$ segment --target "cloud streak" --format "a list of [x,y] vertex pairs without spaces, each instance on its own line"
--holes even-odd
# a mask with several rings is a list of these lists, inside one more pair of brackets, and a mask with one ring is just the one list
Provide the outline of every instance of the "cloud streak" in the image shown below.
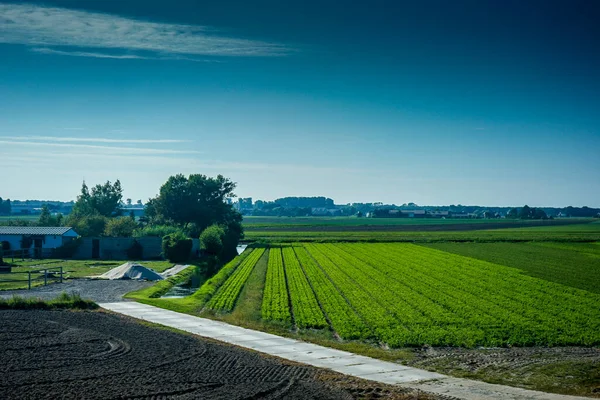
[[105,152],[125,154],[161,154],[165,155],[192,154],[198,154],[201,152],[190,150],[156,149],[152,148],[128,147],[110,146],[67,143],[41,142],[6,140],[0,140],[0,144],[4,145],[38,147],[57,147],[74,149],[79,150],[83,149],[92,150],[97,150]]
[[221,62],[217,60],[212,60],[198,59],[182,56],[163,56],[151,57],[132,54],[124,54],[120,55],[95,52],[67,51],[58,50],[47,48],[33,48],[31,51],[43,54],[54,55],[58,55],[78,57],[104,58],[109,59],[119,59],[124,60],[128,59],[151,60],[182,60],[196,62]]
[[171,139],[123,139],[101,138],[86,138],[68,137],[46,136],[28,136],[6,137],[0,136],[1,140],[18,141],[35,140],[53,142],[81,142],[104,143],[131,143],[135,144],[138,143],[142,144],[143,143],[147,144],[152,143],[185,143],[190,142],[189,140]]
[[[292,50],[281,45],[260,41],[225,36],[207,27],[144,21],[106,14],[60,8],[18,4],[0,4],[0,43],[21,44],[37,47],[36,51],[48,54],[55,54],[104,58],[137,59],[158,58],[176,55],[226,56],[279,56],[289,54]],[[86,49],[95,48],[146,53],[115,55],[101,52],[79,51],[73,52],[47,48],[48,47],[66,46]]]

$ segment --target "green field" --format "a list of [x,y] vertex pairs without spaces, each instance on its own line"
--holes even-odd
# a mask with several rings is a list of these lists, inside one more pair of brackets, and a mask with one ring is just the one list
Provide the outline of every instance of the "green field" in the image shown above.
[[[285,326],[290,330],[320,330],[332,337],[381,344],[394,348],[412,346],[527,346],[600,345],[600,294],[585,289],[600,287],[600,277],[596,272],[599,266],[594,254],[596,244],[568,245],[575,250],[538,244],[502,243],[503,248],[478,247],[478,254],[508,253],[517,255],[505,261],[496,258],[494,263],[471,256],[458,255],[455,248],[451,252],[412,244],[392,243],[359,243],[317,244],[306,243],[247,251],[244,259],[231,262],[228,273],[206,283],[211,290],[199,289],[203,294],[180,300],[189,306],[191,299],[197,314],[225,315],[247,305],[238,301],[246,283],[259,261],[268,256],[260,300],[254,302],[253,314],[259,313],[263,323]],[[556,272],[545,274],[535,272],[537,267],[514,267],[506,264],[529,257],[521,251],[524,245],[529,250],[555,250],[561,253],[562,269],[556,262],[551,269],[560,270],[566,284],[557,283]],[[577,276],[587,276],[587,285],[583,283]],[[591,257],[589,262],[581,264],[582,257]]]
[[20,220],[31,221],[35,221],[39,220],[39,215],[12,215],[8,216],[0,216],[0,225],[12,220],[13,221]]
[[[455,349],[478,354],[501,347],[505,350],[522,349],[524,354],[507,363],[474,370],[462,361],[434,357],[426,364],[428,369],[448,374],[558,393],[586,395],[595,389],[600,377],[596,358],[571,358],[567,349],[589,348],[585,354],[592,355],[600,344],[600,243],[552,242],[508,243],[304,243],[270,244],[267,249],[250,247],[211,278],[195,293],[183,299],[153,298],[147,294],[154,288],[148,288],[128,296],[144,303],[319,344],[390,361],[419,366],[420,353],[430,346],[445,354]],[[591,228],[580,228],[557,229],[563,234]]]
[[326,226],[327,230],[313,229],[309,230],[299,227],[280,230],[255,230],[246,228],[245,237],[246,241],[281,242],[382,242],[419,242],[423,243],[432,242],[526,242],[530,241],[545,242],[595,242],[600,241],[600,222],[587,222],[564,225],[554,225],[513,228],[508,225],[501,229],[485,229],[485,224],[480,225],[482,229],[470,226],[465,230],[455,230],[457,225],[449,225],[444,229],[425,230],[427,225],[418,226],[420,230],[406,230],[407,226],[400,227],[390,226],[376,227],[371,229],[349,230],[345,227],[336,230],[334,226]]
[[501,265],[517,268],[530,276],[572,287],[600,294],[600,245],[596,243],[559,243],[546,242],[542,243],[446,243],[424,244],[424,246]]

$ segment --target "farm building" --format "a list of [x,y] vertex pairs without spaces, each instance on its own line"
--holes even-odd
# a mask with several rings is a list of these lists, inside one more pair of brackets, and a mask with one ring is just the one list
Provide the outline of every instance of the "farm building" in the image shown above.
[[5,253],[23,249],[32,249],[41,253],[42,251],[57,248],[61,246],[65,243],[78,237],[78,234],[70,227],[0,227],[0,242]]

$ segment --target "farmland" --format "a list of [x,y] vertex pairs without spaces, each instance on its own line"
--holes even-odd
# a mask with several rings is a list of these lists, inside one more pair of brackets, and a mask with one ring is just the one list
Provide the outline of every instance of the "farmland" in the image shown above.
[[[584,394],[595,388],[592,380],[597,378],[598,346],[600,342],[600,276],[599,243],[564,242],[494,243],[327,243],[305,242],[271,244],[262,248],[251,247],[223,268],[193,295],[182,299],[137,298],[146,303],[317,343],[357,353],[428,368],[436,371],[501,383],[573,394]],[[574,226],[553,228],[564,234]],[[502,362],[490,364],[495,356]]]
[[[252,249],[205,302],[204,310],[225,314],[235,310],[243,287],[261,256],[269,254],[262,301],[256,304],[264,322],[275,321],[286,324],[289,328],[323,330],[343,340],[357,340],[396,348],[427,345],[438,346],[523,346],[600,345],[600,294],[582,289],[577,281],[569,286],[555,282],[558,278],[535,277],[518,268],[413,244],[391,243],[354,243],[323,244],[306,243],[297,245],[272,246],[267,252],[263,249]],[[598,277],[590,273],[597,269],[599,262],[593,260],[587,264],[580,264],[574,269],[563,269],[562,275],[566,281],[572,276],[587,276],[590,287],[598,287]],[[570,252],[575,259],[581,256],[580,252]]]
[[[248,241],[284,242],[288,243],[309,241],[318,242],[484,242],[516,242],[539,241],[566,242],[591,242],[600,241],[600,223],[589,220],[529,221],[503,221],[489,222],[489,220],[428,220],[393,219],[397,221],[404,221],[402,225],[391,223],[392,219],[346,219],[340,221],[328,219],[316,219],[312,225],[306,225],[301,223],[290,225],[284,222],[256,225],[245,221],[245,236]],[[387,221],[387,225],[379,221]]]

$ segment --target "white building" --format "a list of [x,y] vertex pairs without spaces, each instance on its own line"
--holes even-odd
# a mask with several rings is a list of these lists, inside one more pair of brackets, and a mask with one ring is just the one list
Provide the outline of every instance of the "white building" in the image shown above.
[[78,237],[78,234],[70,227],[20,227],[0,226],[0,243],[5,253],[15,251],[26,248],[27,249],[54,249],[60,247],[65,243]]

